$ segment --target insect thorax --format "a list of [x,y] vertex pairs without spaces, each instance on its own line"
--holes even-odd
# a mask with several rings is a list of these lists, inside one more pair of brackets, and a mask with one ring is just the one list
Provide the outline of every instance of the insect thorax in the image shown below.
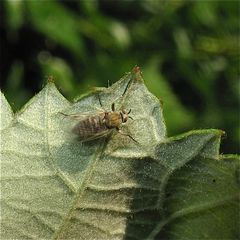
[[106,112],[105,114],[104,121],[105,119],[105,123],[108,128],[116,128],[120,126],[122,122],[122,120],[121,116],[119,112]]

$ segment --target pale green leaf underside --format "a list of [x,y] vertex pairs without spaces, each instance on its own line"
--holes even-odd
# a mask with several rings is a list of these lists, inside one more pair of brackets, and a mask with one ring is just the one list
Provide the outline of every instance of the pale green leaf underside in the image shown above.
[[[228,193],[230,201],[235,201],[236,189],[236,181],[232,180],[224,182],[225,176],[227,180],[235,170],[237,160],[221,173],[218,166],[225,166],[220,163],[218,152],[221,132],[216,130],[195,131],[176,138],[166,138],[166,132],[161,109],[157,99],[148,92],[142,81],[139,73],[132,72],[128,74],[118,82],[109,88],[99,90],[82,98],[77,102],[71,105],[58,91],[51,82],[18,113],[14,116],[5,98],[1,95],[1,239],[138,239],[153,238],[159,235],[164,230],[166,234],[172,235],[172,229],[165,231],[162,227],[168,225],[174,229],[176,222],[180,217],[173,217],[186,209],[187,197],[176,190],[178,202],[166,201],[166,192],[179,184],[173,184],[179,171],[186,168],[192,182],[199,180],[199,184],[183,191],[190,195],[203,183],[204,175],[194,175],[192,163],[196,164],[200,174],[204,172],[201,168],[204,161],[213,165],[211,174],[216,173],[222,179],[220,189],[224,190],[224,184],[231,184],[231,189]],[[59,112],[63,112],[68,114],[82,112],[94,112],[99,107],[98,94],[105,109],[109,111],[111,105],[114,101],[118,110],[122,107],[132,110],[133,121],[129,120],[123,130],[129,132],[139,144],[134,143],[131,139],[116,133],[109,137],[82,144],[69,138],[66,128],[71,125],[69,119],[64,119]],[[198,201],[189,201],[188,205],[192,206],[193,212],[199,208]],[[214,204],[218,199],[214,195],[210,200],[205,199],[207,204]],[[128,85],[127,94],[121,96]],[[204,189],[199,190],[204,196]],[[188,179],[187,173],[184,178]],[[227,198],[226,204],[230,203]]]
[[0,130],[2,130],[8,127],[12,121],[13,119],[13,114],[12,110],[5,97],[1,92],[0,99]]

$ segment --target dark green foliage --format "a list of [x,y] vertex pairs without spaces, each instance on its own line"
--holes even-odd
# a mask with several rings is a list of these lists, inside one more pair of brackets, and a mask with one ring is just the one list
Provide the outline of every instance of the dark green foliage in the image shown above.
[[126,71],[137,65],[141,66],[147,86],[154,94],[162,99],[164,103],[163,107],[169,135],[197,128],[219,128],[227,132],[227,141],[223,142],[222,151],[227,152],[237,152],[239,139],[239,121],[237,112],[239,97],[239,86],[237,81],[239,60],[239,1],[157,1],[153,0],[127,1],[52,1],[36,1],[1,1],[0,5],[1,19],[0,23],[1,31],[1,58],[2,76],[1,86],[7,98],[15,110],[19,109],[29,98],[40,90],[48,75],[53,75],[57,84],[65,95],[72,98],[85,92],[89,87],[98,86],[107,86],[108,82],[113,83]]

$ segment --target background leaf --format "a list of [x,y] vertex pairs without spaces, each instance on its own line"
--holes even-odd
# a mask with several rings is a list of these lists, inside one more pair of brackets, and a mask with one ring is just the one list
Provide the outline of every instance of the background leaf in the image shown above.
[[89,87],[96,86],[106,86],[128,69],[137,64],[142,67],[148,89],[164,102],[164,113],[167,124],[169,135],[176,135],[192,129],[205,128],[218,128],[224,130],[227,134],[227,140],[222,142],[222,151],[226,153],[238,153],[240,136],[239,119],[238,109],[240,100],[238,79],[239,75],[239,55],[240,51],[239,38],[239,1],[188,1],[184,0],[172,1],[140,0],[124,1],[119,0],[111,1],[102,0],[86,1],[68,1],[44,0],[44,4],[38,1],[19,1],[5,0],[0,2],[0,22],[1,44],[0,66],[1,80],[0,84],[3,91],[14,111],[18,111],[28,100],[32,96],[40,91],[44,85],[48,75],[54,75],[56,83],[67,98],[73,99],[78,95],[89,91]]
[[[164,237],[168,239],[237,239],[239,235],[239,219],[238,215],[239,209],[239,169],[240,157],[236,155],[223,156],[218,153],[221,132],[214,130],[204,130],[200,131],[194,131],[177,138],[173,139],[165,144],[160,144],[157,148],[156,156],[169,171],[165,171],[164,181],[162,181],[160,191],[162,203],[160,206],[165,218],[159,222],[157,226],[150,235],[148,239],[159,239]],[[189,150],[184,149],[186,146]],[[178,151],[181,147],[182,151]]]
[[168,222],[165,226],[161,226],[161,235],[165,235],[169,239],[238,239],[239,235],[239,218],[238,214],[239,210],[239,183],[237,180],[237,173],[239,169],[240,158],[236,156],[227,157],[227,156],[218,160],[210,158],[196,157],[189,163],[175,173],[170,179],[167,188],[167,195],[164,206],[166,207],[168,216]]

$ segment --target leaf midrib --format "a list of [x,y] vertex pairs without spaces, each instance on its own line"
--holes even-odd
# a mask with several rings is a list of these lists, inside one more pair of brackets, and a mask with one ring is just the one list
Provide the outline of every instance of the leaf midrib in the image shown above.
[[85,174],[85,176],[80,186],[79,185],[79,189],[77,192],[70,209],[68,213],[64,219],[58,230],[57,230],[53,236],[53,239],[59,239],[59,237],[64,230],[66,229],[74,212],[76,208],[76,204],[83,195],[89,181],[91,177],[97,162],[98,162],[99,159],[106,146],[106,141],[103,141],[100,145],[94,156],[91,161],[89,165],[88,169]]

